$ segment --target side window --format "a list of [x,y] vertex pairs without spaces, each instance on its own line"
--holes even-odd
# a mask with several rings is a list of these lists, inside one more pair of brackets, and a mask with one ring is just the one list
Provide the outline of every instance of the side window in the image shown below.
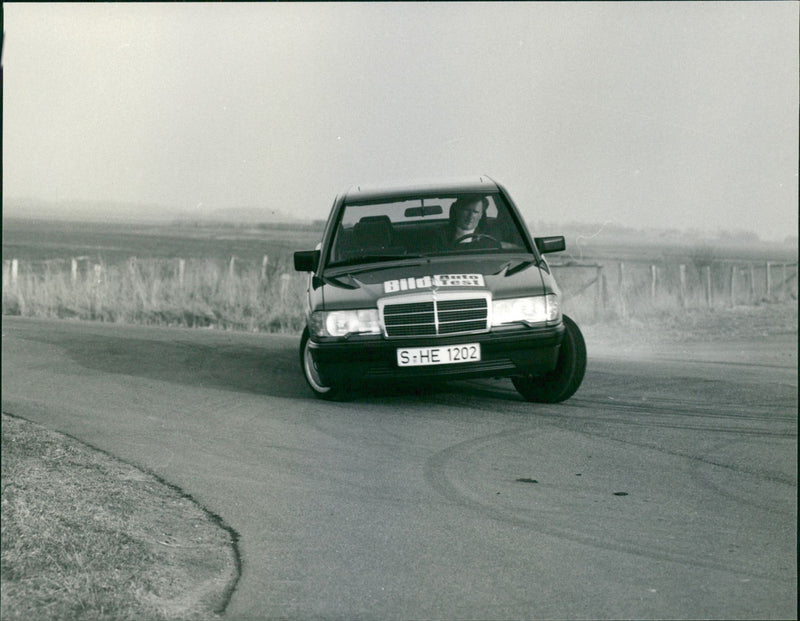
[[498,209],[493,196],[487,196],[489,204],[486,213],[486,217],[492,220],[496,220],[498,217]]
[[[526,245],[518,226],[504,202],[505,201],[499,200],[496,206],[497,215],[494,221],[494,228],[503,244],[509,248],[518,249],[525,249]],[[495,197],[491,197],[492,203],[495,203]]]
[[352,227],[346,230],[340,222],[337,227],[331,250],[330,262],[334,264],[340,262],[345,261],[350,258],[353,254],[355,247],[354,235]]

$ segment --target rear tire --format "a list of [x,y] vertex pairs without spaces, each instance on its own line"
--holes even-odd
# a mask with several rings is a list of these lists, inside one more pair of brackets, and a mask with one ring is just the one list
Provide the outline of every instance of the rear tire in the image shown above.
[[587,358],[586,348],[584,339],[577,325],[570,317],[564,316],[565,333],[561,345],[555,370],[542,375],[529,375],[513,377],[512,382],[519,393],[528,401],[544,403],[558,403],[571,397],[578,389],[584,376]]
[[302,334],[299,353],[300,355],[300,364],[305,378],[309,386],[316,397],[327,400],[345,400],[350,397],[351,393],[346,386],[335,384],[332,385],[325,382],[322,378],[314,361],[308,344],[310,339],[309,333],[306,327]]

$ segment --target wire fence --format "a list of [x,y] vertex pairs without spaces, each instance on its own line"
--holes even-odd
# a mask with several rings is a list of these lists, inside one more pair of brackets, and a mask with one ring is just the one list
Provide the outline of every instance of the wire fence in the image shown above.
[[[231,256],[228,260],[130,257],[127,261],[110,265],[93,257],[85,256],[35,261],[3,260],[3,314],[48,317],[71,317],[112,322],[186,326],[272,332],[298,332],[303,327],[307,275],[294,272],[290,253],[273,257],[265,255],[259,261]],[[582,321],[599,321],[609,318],[645,317],[670,312],[796,301],[798,292],[797,262],[716,260],[685,262],[655,261],[551,262],[551,268],[561,288],[565,312]]]
[[122,323],[134,323],[274,332],[295,332],[302,328],[305,280],[290,272],[291,266],[287,258],[282,256],[272,262],[266,254],[259,263],[231,257],[227,262],[210,259],[158,259],[131,257],[124,263],[110,265],[89,257],[24,262],[13,260],[3,261],[3,314],[86,319]]
[[615,261],[554,263],[550,264],[564,295],[566,307],[578,309],[585,318],[594,318],[644,316],[662,312],[686,310],[699,310],[795,301],[798,295],[798,262],[770,261],[759,262],[726,260],[700,263]]

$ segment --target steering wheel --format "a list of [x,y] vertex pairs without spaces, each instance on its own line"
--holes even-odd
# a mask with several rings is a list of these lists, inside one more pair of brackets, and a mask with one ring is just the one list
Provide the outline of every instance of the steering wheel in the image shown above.
[[469,233],[456,239],[453,243],[457,245],[470,238],[473,241],[480,241],[485,239],[493,242],[496,248],[502,248],[502,243],[494,237],[490,235],[482,233]]

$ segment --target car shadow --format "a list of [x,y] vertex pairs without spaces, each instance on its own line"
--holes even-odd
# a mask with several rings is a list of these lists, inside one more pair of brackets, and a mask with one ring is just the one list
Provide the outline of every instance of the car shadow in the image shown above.
[[292,339],[260,339],[260,345],[197,343],[195,339],[157,340],[146,337],[85,334],[60,334],[56,337],[50,337],[45,333],[28,338],[55,345],[63,349],[68,357],[83,368],[99,372],[141,377],[185,385],[207,387],[287,398],[302,398],[310,395],[299,367],[297,345]]
[[495,379],[485,379],[413,382],[395,382],[383,385],[378,384],[363,386],[355,393],[354,398],[358,400],[364,400],[403,397],[416,397],[422,399],[440,400],[444,395],[454,404],[479,398],[504,400],[509,401],[522,401],[521,397],[511,386],[510,380],[503,380],[508,382],[507,386]]
[[[126,333],[122,336],[81,332],[52,332],[44,330],[25,338],[57,346],[73,361],[85,369],[104,374],[108,373],[153,379],[172,383],[296,399],[315,399],[305,381],[298,360],[298,339],[284,337],[268,338],[259,337],[256,344],[247,344],[240,333],[228,342],[219,343],[225,336],[215,332],[209,342],[201,342],[203,338],[187,338],[181,333],[164,337],[164,331],[155,339],[151,333]],[[519,401],[519,397],[513,389],[502,388],[490,380],[447,382],[394,382],[361,386],[351,397],[356,403],[408,397],[438,401],[444,394],[453,400],[481,398]]]

